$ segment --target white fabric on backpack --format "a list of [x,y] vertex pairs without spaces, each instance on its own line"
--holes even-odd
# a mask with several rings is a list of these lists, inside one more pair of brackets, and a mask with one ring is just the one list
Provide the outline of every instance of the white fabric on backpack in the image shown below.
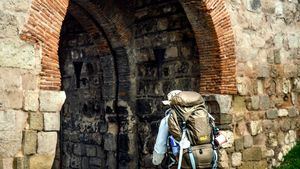
[[159,165],[162,161],[164,157],[164,155],[167,151],[167,141],[169,132],[168,129],[168,119],[170,114],[167,112],[170,110],[168,110],[166,111],[167,115],[161,120],[158,133],[154,147],[153,157],[152,161],[154,165]]

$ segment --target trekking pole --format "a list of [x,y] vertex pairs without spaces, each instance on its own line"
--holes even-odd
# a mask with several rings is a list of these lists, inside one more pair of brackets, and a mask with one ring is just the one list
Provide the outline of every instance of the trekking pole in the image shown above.
[[[182,144],[180,144],[180,148],[179,157],[178,165],[177,169],[180,169],[182,164],[183,151],[183,147]],[[186,132],[185,128],[183,131],[183,132],[180,143],[183,143],[182,142],[183,138],[184,139]]]

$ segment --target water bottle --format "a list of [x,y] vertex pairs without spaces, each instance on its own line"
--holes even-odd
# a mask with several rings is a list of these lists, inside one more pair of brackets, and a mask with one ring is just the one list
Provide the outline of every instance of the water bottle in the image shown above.
[[177,144],[173,136],[171,136],[169,137],[170,141],[170,145],[172,150],[173,155],[176,156],[180,153],[179,152],[180,148],[178,142]]

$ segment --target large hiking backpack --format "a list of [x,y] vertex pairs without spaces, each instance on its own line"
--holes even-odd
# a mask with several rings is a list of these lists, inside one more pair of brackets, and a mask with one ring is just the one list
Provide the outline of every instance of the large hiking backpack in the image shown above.
[[[188,139],[190,143],[190,148],[183,150],[183,154],[181,168],[208,168],[213,166],[213,162],[214,158],[217,158],[214,150],[213,141],[212,122],[210,117],[205,107],[204,101],[202,97],[199,93],[191,91],[182,91],[171,98],[170,103],[171,108],[170,115],[168,119],[169,132],[179,143],[183,136],[183,131],[185,131],[185,134]],[[192,163],[194,163],[194,167],[191,167]]]

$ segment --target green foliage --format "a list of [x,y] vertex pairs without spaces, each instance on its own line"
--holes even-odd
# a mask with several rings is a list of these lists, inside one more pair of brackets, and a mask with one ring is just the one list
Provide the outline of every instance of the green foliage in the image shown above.
[[284,162],[276,169],[300,169],[300,142],[298,142],[296,146],[284,157]]

